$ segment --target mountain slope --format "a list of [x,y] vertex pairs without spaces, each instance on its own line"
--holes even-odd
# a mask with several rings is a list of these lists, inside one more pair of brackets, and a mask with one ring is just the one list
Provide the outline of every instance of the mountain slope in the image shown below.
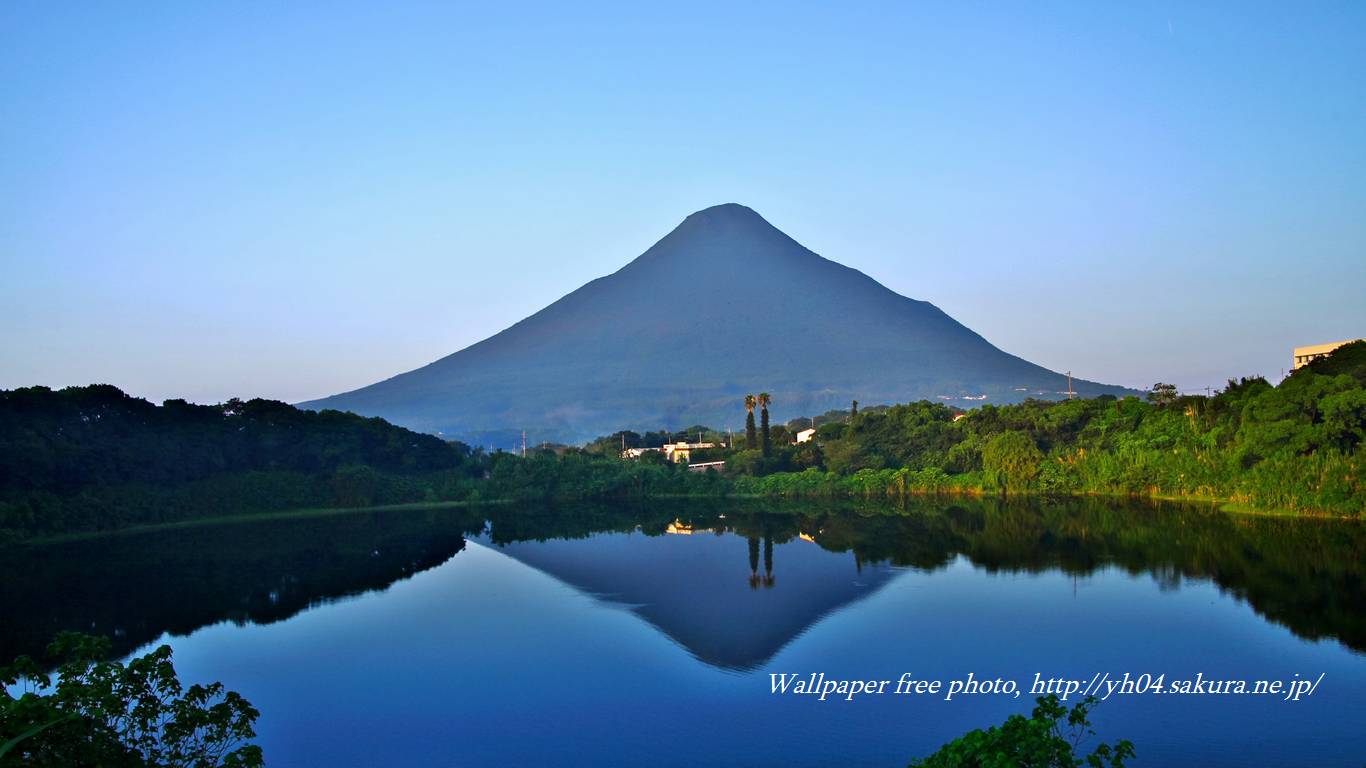
[[[354,391],[301,405],[310,408],[334,408],[383,417],[402,426],[480,441],[490,433],[527,429],[530,440],[580,440],[622,428],[657,429],[703,423],[720,427],[741,425],[745,392],[769,391],[782,418],[824,411],[856,399],[868,404],[986,394],[986,402],[1010,402],[1038,392],[1050,397],[1066,389],[1066,378],[999,350],[931,304],[898,295],[862,273],[816,255],[743,206],[728,203],[697,212],[634,261],[612,275],[594,280],[500,333],[421,368]],[[1123,389],[1077,380],[1073,389],[1084,395],[1127,392]]]

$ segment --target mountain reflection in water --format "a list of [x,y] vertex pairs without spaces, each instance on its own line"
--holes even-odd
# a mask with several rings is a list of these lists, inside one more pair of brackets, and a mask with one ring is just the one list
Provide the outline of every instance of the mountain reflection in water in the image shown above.
[[123,654],[168,633],[179,636],[217,622],[262,623],[281,621],[320,603],[376,590],[442,563],[464,550],[468,535],[583,592],[633,611],[708,665],[729,669],[754,669],[830,612],[873,595],[903,568],[938,570],[960,556],[989,571],[1060,571],[1080,576],[1111,566],[1152,577],[1173,590],[1185,579],[1208,579],[1304,639],[1332,638],[1359,652],[1366,649],[1366,526],[1354,521],[1231,516],[1189,506],[1096,500],[1006,501],[989,499],[872,505],[755,502],[669,503],[367,512],[178,529],[0,550],[0,576],[6,620],[0,627],[0,657],[38,653],[59,629],[109,634]]
[[504,553],[602,601],[623,605],[648,621],[701,661],[722,668],[749,670],[761,665],[822,617],[840,607],[868,596],[891,580],[896,570],[884,564],[862,564],[857,557],[823,550],[806,534],[761,520],[757,529],[740,536],[724,525],[695,529],[686,523],[669,525],[665,536],[610,534],[577,539],[506,543],[500,548]]

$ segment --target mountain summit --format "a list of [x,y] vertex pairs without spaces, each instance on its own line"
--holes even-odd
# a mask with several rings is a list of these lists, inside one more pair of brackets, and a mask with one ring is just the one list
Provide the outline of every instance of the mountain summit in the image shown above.
[[[610,276],[596,279],[498,334],[423,367],[348,393],[302,404],[306,408],[335,408],[383,418],[410,428],[481,442],[489,435],[525,430],[532,440],[579,441],[625,428],[641,430],[676,429],[699,423],[723,428],[742,425],[744,393],[772,392],[775,412],[785,419],[847,406],[852,398],[869,404],[928,399],[962,405],[1013,402],[1028,396],[1056,397],[1067,389],[1066,377],[1001,351],[933,305],[896,294],[868,276],[809,251],[747,207],[731,203],[695,212],[646,252]],[[1127,393],[1121,388],[1074,380],[1074,390],[1083,395]]]

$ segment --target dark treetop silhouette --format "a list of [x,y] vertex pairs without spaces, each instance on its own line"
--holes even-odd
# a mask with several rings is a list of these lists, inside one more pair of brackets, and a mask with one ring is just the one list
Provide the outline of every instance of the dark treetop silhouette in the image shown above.
[[[493,434],[508,437],[524,428],[538,440],[580,441],[618,429],[701,423],[726,425],[743,393],[767,388],[788,413],[819,413],[855,398],[872,403],[986,394],[991,403],[1014,402],[1028,395],[1055,397],[1067,387],[1066,377],[1001,351],[933,305],[896,294],[868,276],[811,252],[745,206],[725,203],[693,214],[645,253],[615,273],[593,281],[495,336],[420,368],[357,390],[304,404],[308,408],[335,408],[384,418],[396,424],[480,443]],[[1076,380],[1073,387],[1083,395],[1127,393],[1120,388]]]

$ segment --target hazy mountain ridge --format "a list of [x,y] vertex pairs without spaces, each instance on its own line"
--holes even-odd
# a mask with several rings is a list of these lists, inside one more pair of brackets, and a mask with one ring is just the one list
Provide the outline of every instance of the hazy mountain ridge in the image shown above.
[[[747,392],[770,391],[780,418],[825,411],[854,399],[870,403],[987,395],[985,402],[1000,403],[1065,391],[1067,378],[999,350],[931,304],[898,295],[866,275],[812,253],[743,205],[725,204],[697,212],[635,260],[613,274],[592,281],[496,335],[421,368],[354,391],[300,405],[310,408],[336,408],[379,417],[416,429],[477,440],[484,433],[526,429],[531,440],[579,440],[623,428],[654,429],[700,423],[739,426],[744,416],[739,399]],[[1128,393],[1125,389],[1076,380],[1073,389],[1084,395]],[[984,401],[953,400],[964,407]]]

